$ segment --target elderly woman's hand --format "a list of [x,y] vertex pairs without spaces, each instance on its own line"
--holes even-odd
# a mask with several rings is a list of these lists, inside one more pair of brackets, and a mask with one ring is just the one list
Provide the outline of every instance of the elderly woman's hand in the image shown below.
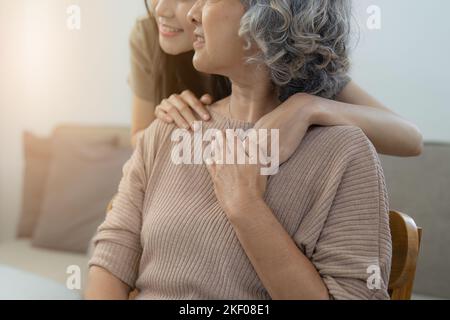
[[279,129],[279,139],[280,143],[279,152],[279,161],[281,165],[290,158],[302,141],[308,129],[314,122],[314,117],[319,111],[319,106],[316,102],[318,97],[309,94],[299,93],[292,96],[273,111],[260,118],[253,128],[258,129]]
[[[256,201],[263,201],[263,197],[266,189],[267,180],[267,176],[261,174],[261,164],[251,164],[249,157],[246,153],[243,143],[238,137],[234,137],[234,143],[235,147],[232,151],[230,145],[225,137],[225,132],[219,131],[216,133],[223,137],[212,141],[211,147],[214,152],[214,157],[206,160],[206,164],[212,179],[216,196],[222,208],[230,219],[236,218],[240,215],[245,213],[246,208],[253,205]],[[245,163],[238,163],[237,156],[238,152],[244,155]],[[227,164],[226,159],[227,154],[229,159],[233,159],[232,164]]]

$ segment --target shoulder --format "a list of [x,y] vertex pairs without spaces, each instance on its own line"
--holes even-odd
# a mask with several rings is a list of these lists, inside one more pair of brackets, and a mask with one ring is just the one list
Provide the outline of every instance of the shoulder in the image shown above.
[[314,161],[316,167],[322,171],[343,172],[353,164],[375,168],[379,165],[379,159],[375,148],[363,131],[359,127],[353,126],[312,126],[307,132],[302,142],[293,157],[296,162]]
[[167,123],[157,118],[143,131],[142,138],[143,138],[144,154],[151,151],[147,149],[150,148],[157,151],[161,146],[166,145],[170,138],[171,134],[175,128],[177,128],[175,124],[171,123]]
[[149,37],[153,38],[155,34],[155,27],[154,19],[151,17],[147,15],[143,16],[141,16],[136,19],[130,34],[130,39],[136,39],[149,38]]
[[322,151],[351,155],[357,154],[362,151],[368,151],[372,153],[376,153],[374,146],[362,130],[361,128],[354,126],[312,126],[305,135],[304,142],[305,146],[310,147],[314,146]]
[[132,55],[141,54],[149,54],[150,50],[153,46],[154,41],[157,34],[156,26],[154,22],[154,19],[147,15],[137,18],[130,33],[129,37],[129,41],[131,49]]

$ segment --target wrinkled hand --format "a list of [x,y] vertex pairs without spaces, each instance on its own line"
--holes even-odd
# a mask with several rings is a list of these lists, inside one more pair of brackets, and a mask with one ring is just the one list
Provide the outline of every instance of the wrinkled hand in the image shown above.
[[[243,143],[238,137],[234,137],[234,150],[231,149],[230,144],[225,137],[225,131],[216,132],[223,137],[213,140],[211,147],[214,152],[214,157],[207,160],[206,165],[212,179],[216,196],[222,208],[230,219],[240,214],[245,214],[245,208],[262,199],[266,190],[267,180],[267,176],[262,175],[260,170],[262,166],[259,164],[251,164],[249,157],[245,151],[245,147]],[[245,159],[245,164],[241,163],[237,163],[237,152],[243,152]],[[233,164],[226,164],[226,157],[227,153],[229,157],[233,156]]]
[[267,114],[258,121],[253,128],[258,129],[279,129],[279,140],[280,144],[279,149],[279,159],[281,164],[288,160],[293,154],[299,146],[312,122],[312,117],[318,107],[316,107],[316,97],[308,94],[297,94],[292,96],[273,111]]
[[194,111],[200,116],[200,118],[206,121],[210,119],[210,114],[204,105],[210,105],[214,99],[209,94],[205,94],[199,100],[190,90],[186,90],[179,94],[173,94],[168,98],[163,100],[155,109],[155,116],[159,119],[165,122],[170,123],[174,122],[179,128],[195,130],[193,123],[198,120],[194,117]]

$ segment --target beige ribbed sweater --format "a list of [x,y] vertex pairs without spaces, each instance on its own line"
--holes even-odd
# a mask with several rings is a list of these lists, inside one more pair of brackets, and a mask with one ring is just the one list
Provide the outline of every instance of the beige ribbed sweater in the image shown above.
[[[156,120],[138,140],[137,146],[130,160],[124,165],[123,174],[112,209],[99,227],[94,240],[95,250],[88,264],[103,267],[127,284],[141,292],[136,299],[271,299],[241,245],[216,198],[211,179],[205,165],[174,165],[171,160],[172,143],[170,137],[175,126]],[[383,172],[373,145],[359,128],[348,126],[321,127],[313,126],[308,131],[303,141],[292,157],[282,165],[276,175],[269,177],[265,199],[274,214],[301,250],[317,268],[333,299],[388,299],[387,288],[390,269],[391,243],[388,216],[388,202]],[[237,128],[250,128],[253,124],[233,119],[228,122],[224,116],[211,109],[212,120],[204,123],[203,130],[210,128],[225,129],[227,125]],[[379,267],[379,289],[368,286],[378,284],[373,279]]]

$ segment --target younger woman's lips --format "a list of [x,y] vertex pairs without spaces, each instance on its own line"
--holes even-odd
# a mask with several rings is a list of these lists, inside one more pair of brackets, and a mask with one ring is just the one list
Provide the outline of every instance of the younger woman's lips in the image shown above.
[[164,36],[168,37],[172,37],[177,35],[184,31],[183,30],[178,28],[174,28],[163,24],[159,24],[159,32]]

